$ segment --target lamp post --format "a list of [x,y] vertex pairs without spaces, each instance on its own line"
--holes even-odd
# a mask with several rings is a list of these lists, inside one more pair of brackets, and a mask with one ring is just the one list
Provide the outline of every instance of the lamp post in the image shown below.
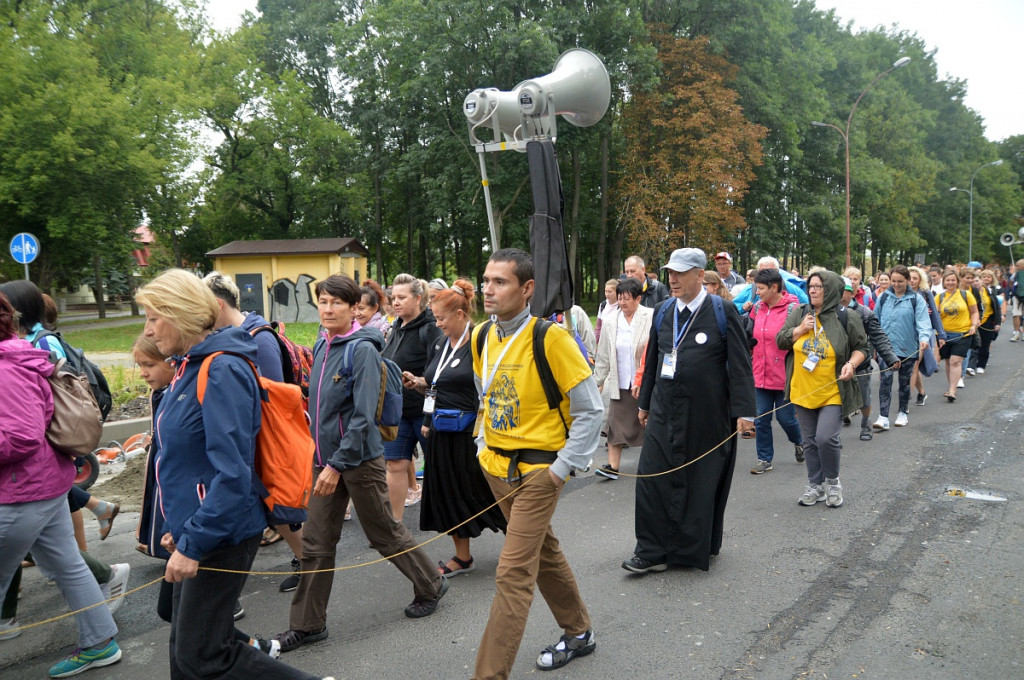
[[818,121],[811,121],[812,126],[833,128],[840,133],[844,140],[845,148],[845,176],[846,184],[845,190],[846,242],[845,267],[851,267],[851,216],[850,207],[851,187],[849,134],[853,116],[859,103],[866,93],[883,77],[895,69],[903,67],[910,62],[911,58],[906,56],[896,60],[890,68],[876,76],[871,82],[860,94],[854,102],[847,120],[845,131],[835,125]]
[[1000,159],[995,161],[985,164],[976,169],[972,175],[970,182],[970,189],[966,190],[956,187],[952,187],[949,191],[959,191],[968,193],[969,197],[969,246],[968,261],[973,261],[973,183],[976,176],[981,169],[991,166],[997,166],[1002,164],[1004,160]]

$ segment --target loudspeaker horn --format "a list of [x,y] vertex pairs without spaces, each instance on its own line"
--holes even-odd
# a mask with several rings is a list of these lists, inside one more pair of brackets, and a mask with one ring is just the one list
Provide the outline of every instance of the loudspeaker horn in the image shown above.
[[[608,72],[599,58],[587,49],[575,48],[567,51],[560,56],[550,74],[522,82],[517,87],[519,106],[524,117],[536,119],[550,116],[553,128],[553,116],[560,115],[568,122],[579,127],[587,127],[599,122],[609,107],[611,91]],[[553,135],[553,130],[544,129],[544,133]]]
[[1017,244],[1018,242],[1014,234],[1007,232],[1000,237],[1000,241],[1002,245],[1008,247]]
[[[510,142],[516,138],[516,132],[521,124],[521,115],[518,102],[518,90],[508,91],[502,91],[495,88],[479,88],[468,94],[464,101],[463,111],[468,121],[470,129],[471,138],[477,141],[473,130],[483,125],[490,127],[505,136]],[[494,141],[500,141],[496,133]]]

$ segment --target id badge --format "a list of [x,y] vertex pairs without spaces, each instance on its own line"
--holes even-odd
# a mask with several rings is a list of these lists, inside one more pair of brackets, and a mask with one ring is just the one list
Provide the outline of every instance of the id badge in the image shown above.
[[813,372],[816,368],[820,359],[819,355],[814,354],[810,354],[807,358],[802,364],[803,368],[809,372]]
[[674,378],[676,362],[676,354],[673,350],[671,354],[666,354],[663,360],[663,364],[661,370],[661,377],[666,378]]
[[431,414],[434,412],[436,399],[436,390],[432,389],[428,389],[425,394],[423,409],[423,414]]

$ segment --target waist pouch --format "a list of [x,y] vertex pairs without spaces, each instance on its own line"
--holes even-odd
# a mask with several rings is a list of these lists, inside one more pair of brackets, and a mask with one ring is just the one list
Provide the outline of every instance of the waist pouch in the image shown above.
[[509,464],[507,478],[511,480],[521,481],[521,476],[518,470],[518,463],[533,464],[553,464],[557,459],[557,452],[532,449],[525,449],[509,450],[490,448],[497,454],[509,458]]
[[432,415],[432,422],[435,430],[441,432],[462,432],[471,429],[475,422],[477,414],[475,411],[468,412],[464,412],[452,409],[436,409]]

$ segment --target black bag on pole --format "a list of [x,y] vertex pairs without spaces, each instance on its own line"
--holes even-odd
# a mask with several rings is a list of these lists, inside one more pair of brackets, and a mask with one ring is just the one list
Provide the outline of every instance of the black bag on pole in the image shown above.
[[562,221],[564,202],[554,144],[550,141],[529,141],[526,146],[534,208],[534,213],[530,219],[530,248],[533,260],[535,276],[535,291],[531,304],[533,315],[546,318],[557,312],[569,310],[573,304],[573,286]]

